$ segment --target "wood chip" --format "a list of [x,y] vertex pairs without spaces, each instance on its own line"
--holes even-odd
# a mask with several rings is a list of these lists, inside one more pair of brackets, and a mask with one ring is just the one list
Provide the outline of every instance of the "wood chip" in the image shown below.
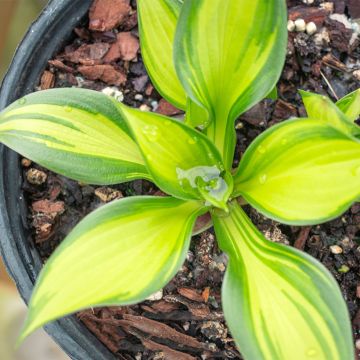
[[99,43],[91,44],[84,44],[74,51],[65,54],[63,59],[77,64],[78,63],[85,65],[93,65],[102,63],[102,59],[108,52],[110,48],[110,44],[106,43],[103,43]]
[[46,90],[54,87],[55,83],[55,77],[53,73],[49,71],[45,70],[41,76],[40,85],[41,90]]
[[190,288],[186,288],[182,287],[177,289],[179,293],[179,294],[188,299],[198,302],[203,302],[203,298],[201,294],[195,289]]
[[37,212],[51,215],[53,217],[64,212],[65,210],[65,205],[63,201],[58,201],[54,202],[44,199],[46,200],[39,200],[32,203],[32,207],[33,211]]
[[167,339],[179,344],[197,349],[201,349],[206,348],[205,344],[201,343],[194,338],[188,335],[186,335],[177,331],[171,327],[165,324],[146,318],[142,316],[136,316],[128,314],[124,314],[125,325],[126,324],[144,332],[150,335],[158,338]]
[[354,19],[360,19],[360,4],[359,0],[347,0],[347,4],[350,16]]
[[76,71],[71,67],[66,65],[61,61],[57,59],[53,59],[55,60],[49,60],[48,63],[49,64],[60,70],[70,73],[74,73]]
[[159,102],[158,108],[156,110],[157,113],[168,116],[172,116],[177,115],[182,113],[182,110],[180,110],[175,107],[164,99],[161,99]]
[[101,80],[109,85],[115,85],[119,86],[124,84],[127,79],[126,75],[120,70],[116,70],[113,66],[108,64],[108,65],[81,66],[78,67],[78,71],[89,80]]
[[297,238],[294,243],[294,247],[301,250],[304,250],[306,243],[307,240],[309,236],[309,234],[311,230],[311,226],[307,226],[309,227],[305,227],[301,228],[300,232]]
[[155,312],[166,313],[179,309],[179,304],[175,303],[170,303],[163,300],[161,300],[152,304],[151,303],[151,307]]
[[211,216],[209,212],[198,217],[195,224],[193,231],[193,233],[195,233],[211,225],[212,223]]
[[123,195],[121,191],[113,189],[109,187],[100,187],[95,190],[95,194],[102,202],[107,203],[116,199],[124,198],[123,197]]
[[88,317],[84,317],[82,320],[88,329],[90,329],[103,344],[114,353],[116,353],[119,349],[117,342],[109,338],[108,334],[103,333],[103,332],[100,326],[95,322],[91,321]]
[[153,351],[157,352],[158,351],[162,352],[164,360],[196,360],[196,357],[194,357],[188,354],[174,350],[169,347],[162,344],[159,344],[155,342],[148,339],[142,339],[142,342],[145,347],[150,350]]
[[260,102],[254,106],[249,110],[243,114],[241,116],[240,120],[246,121],[248,123],[255,126],[259,126],[262,122],[264,125],[264,122],[266,118],[266,106],[265,102]]
[[128,16],[131,10],[130,4],[130,0],[95,0],[92,5],[89,12],[89,29],[95,31],[106,31],[111,30],[119,26]]
[[138,38],[131,34],[131,32],[120,32],[117,36],[116,42],[112,44],[108,52],[104,58],[104,62],[107,63],[115,62],[119,60],[130,61],[136,58],[140,47]]
[[297,117],[298,113],[296,107],[290,103],[284,101],[280,99],[279,98],[276,102],[275,108],[274,110],[272,119],[275,120],[280,120],[282,121],[290,117]]
[[289,20],[295,21],[298,19],[302,19],[306,22],[304,23],[314,22],[318,27],[322,26],[325,20],[329,13],[325,9],[317,7],[312,7],[300,5],[289,9]]
[[202,293],[202,297],[205,303],[207,303],[210,295],[210,287],[206,287],[203,291]]
[[343,63],[330,53],[329,53],[322,58],[322,62],[323,64],[332,68],[339,71],[348,72],[348,70],[345,64]]

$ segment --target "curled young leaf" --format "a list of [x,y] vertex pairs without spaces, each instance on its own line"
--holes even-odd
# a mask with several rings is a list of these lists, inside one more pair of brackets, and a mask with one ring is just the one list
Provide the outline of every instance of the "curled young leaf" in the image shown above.
[[[226,0],[198,0],[184,2],[179,19],[175,37],[174,55],[176,71],[188,95],[198,106],[202,106],[208,113],[208,118],[204,117],[206,133],[215,143],[224,158],[224,162],[227,169],[231,169],[235,145],[234,121],[236,117],[264,98],[274,87],[281,73],[285,58],[287,33],[286,26],[286,5],[284,0]],[[187,119],[192,123],[199,120],[191,120]]]
[[181,0],[138,0],[138,15],[142,56],[149,75],[154,85],[161,95],[178,108],[185,110],[186,106],[186,94],[177,76],[174,65],[173,58],[173,45],[176,27],[181,7]]
[[213,215],[213,221],[221,249],[228,254],[230,259],[223,284],[222,295],[224,314],[232,335],[245,359],[268,360],[330,360],[354,360],[354,354],[351,325],[347,308],[337,283],[324,266],[310,256],[295,249],[266,240],[256,228],[236,202],[230,205],[230,215],[225,217]]
[[255,208],[267,216],[284,223],[297,225],[316,224],[330,220],[342,214],[352,203],[360,198],[360,141],[345,134],[322,120],[304,119],[297,119],[287,121],[271,128],[263,133],[252,143],[243,156],[234,179],[235,185],[234,195],[241,195]]
[[48,90],[34,93],[20,99],[0,113],[0,141],[20,154],[33,160],[51,170],[76,180],[94,184],[112,184],[127,181],[138,178],[145,178],[150,179],[140,152],[136,144],[129,134],[128,128],[116,106],[115,101],[103,94],[89,90],[68,88]]
[[339,109],[328,97],[321,95],[309,92],[304,91],[300,91],[308,116],[308,117],[319,120],[323,121],[337,128],[347,134],[352,135],[360,135],[360,127],[358,126]]
[[195,201],[186,202],[174,198],[164,197],[142,197],[128,198],[116,201],[102,207],[91,214],[78,224],[57,249],[44,267],[37,281],[29,306],[29,314],[20,339],[23,339],[36,329],[50,321],[85,308],[109,305],[124,305],[140,302],[166,285],[179,269],[186,257],[193,227],[197,216],[204,212],[200,203]]
[[179,121],[153,113],[136,110],[120,104],[120,110],[132,131],[145,160],[147,168],[157,185],[165,192],[176,197],[184,199],[203,199],[220,208],[226,208],[226,203],[232,191],[232,177],[224,168],[219,152],[209,139],[201,133]]
[[357,90],[347,95],[335,103],[338,107],[350,120],[354,121],[359,118],[360,112],[360,89],[357,89]]

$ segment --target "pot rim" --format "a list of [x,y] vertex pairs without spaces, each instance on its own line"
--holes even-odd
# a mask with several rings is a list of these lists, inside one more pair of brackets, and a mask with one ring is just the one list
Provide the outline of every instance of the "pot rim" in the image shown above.
[[[93,0],[51,0],[38,17],[32,24],[18,47],[0,88],[0,110],[19,98],[33,91],[48,61],[61,47],[70,36],[74,28],[86,14]],[[0,252],[7,270],[14,281],[23,300],[28,303],[36,279],[42,267],[41,259],[29,235],[26,218],[27,214],[27,208],[21,187],[22,179],[19,155],[6,147],[0,144]],[[45,326],[45,330],[55,341],[72,359],[81,360],[114,360],[116,357],[73,315],[59,320]]]

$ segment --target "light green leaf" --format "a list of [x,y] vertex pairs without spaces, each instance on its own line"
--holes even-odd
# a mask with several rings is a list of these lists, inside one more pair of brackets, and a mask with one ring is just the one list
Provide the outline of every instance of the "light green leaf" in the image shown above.
[[308,115],[308,117],[319,120],[323,121],[334,126],[345,133],[351,135],[356,135],[360,134],[360,127],[355,124],[326,96],[300,90],[301,95]]
[[215,206],[225,208],[227,200],[232,191],[232,176],[224,170],[219,152],[207,137],[194,129],[179,121],[153,113],[136,110],[121,104],[119,106],[124,118],[133,131],[133,135],[142,151],[148,170],[157,185],[165,192],[176,197],[184,199],[204,199]]
[[187,107],[185,115],[185,123],[190,126],[196,128],[200,130],[204,130],[208,125],[209,117],[209,115],[206,109],[194,102],[191,98],[187,98]]
[[200,203],[195,201],[186,202],[174,198],[164,197],[146,197],[142,196],[123,199],[111,203],[100,208],[81,221],[61,244],[45,265],[37,281],[29,306],[29,314],[20,339],[23,339],[36,329],[53,320],[83,309],[98,306],[125,305],[140,302],[166,285],[177,272],[185,259],[189,246],[193,226],[198,215],[204,212]]
[[235,139],[234,120],[241,114],[261,100],[272,90],[281,74],[285,58],[287,33],[286,24],[286,5],[284,0],[226,0],[199,0],[195,1],[185,1],[181,11],[175,37],[174,55],[176,71],[188,95],[195,103],[200,104],[208,111],[210,120],[205,133],[213,140],[224,158],[225,165],[227,169],[231,168],[235,146]]
[[182,3],[178,0],[138,0],[138,14],[141,48],[143,60],[153,84],[161,95],[178,108],[185,110],[186,106],[186,94],[176,74],[173,61],[173,44],[176,26]]
[[112,184],[139,178],[151,178],[145,167],[142,156],[115,104],[114,100],[98,92],[88,90],[68,88],[43,91],[34,93],[19,100],[0,113],[0,141],[17,152],[51,170],[77,180],[94,184]]
[[351,120],[354,121],[359,118],[360,112],[360,89],[357,89],[357,90],[351,93],[339,100],[336,104],[341,111]]
[[233,196],[241,195],[255,208],[267,216],[281,222],[295,225],[316,224],[327,221],[340,215],[355,201],[360,199],[360,142],[321,120],[305,119],[296,119],[287,121],[271,128],[258,137],[250,146],[245,153],[235,176],[235,188]]
[[230,207],[230,216],[225,217],[213,216],[214,225],[221,249],[227,253],[230,259],[222,289],[222,296],[224,315],[232,335],[245,359],[254,360],[354,360],[354,353],[351,326],[347,308],[337,283],[326,269],[312,257],[295,249],[266,240],[238,205],[234,202]]
[[278,99],[278,93],[276,85],[267,95],[265,98],[267,99],[276,100]]

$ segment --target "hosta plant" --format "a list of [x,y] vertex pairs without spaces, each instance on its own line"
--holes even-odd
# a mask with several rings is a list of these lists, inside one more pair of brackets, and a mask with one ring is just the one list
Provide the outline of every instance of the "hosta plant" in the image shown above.
[[29,314],[20,339],[50,321],[85,308],[109,305],[127,305],[142,301],[166,285],[178,271],[185,259],[196,219],[210,211],[219,246],[229,257],[222,293],[224,314],[232,335],[244,358],[254,360],[301,360],[305,359],[354,360],[354,353],[349,315],[337,283],[321,264],[305,253],[267,240],[256,228],[240,205],[246,202],[269,218],[291,225],[308,225],[322,223],[340,215],[360,198],[360,129],[355,122],[360,112],[360,91],[354,92],[335,104],[326,97],[306,92],[301,92],[309,117],[285,121],[267,130],[253,142],[242,157],[238,169],[232,169],[236,141],[234,123],[237,117],[272,92],[283,68],[286,49],[286,0],[138,0],[139,23],[142,55],[150,77],[162,96],[186,113],[184,121],[130,108],[100,93],[79,89],[55,89],[28,95],[6,108],[0,115],[0,140],[10,148],[52,170],[81,182],[95,184],[114,184],[135,179],[148,179],[169,196],[137,196],[115,201],[96,210],[77,225],[45,265],[37,281],[29,306]]

